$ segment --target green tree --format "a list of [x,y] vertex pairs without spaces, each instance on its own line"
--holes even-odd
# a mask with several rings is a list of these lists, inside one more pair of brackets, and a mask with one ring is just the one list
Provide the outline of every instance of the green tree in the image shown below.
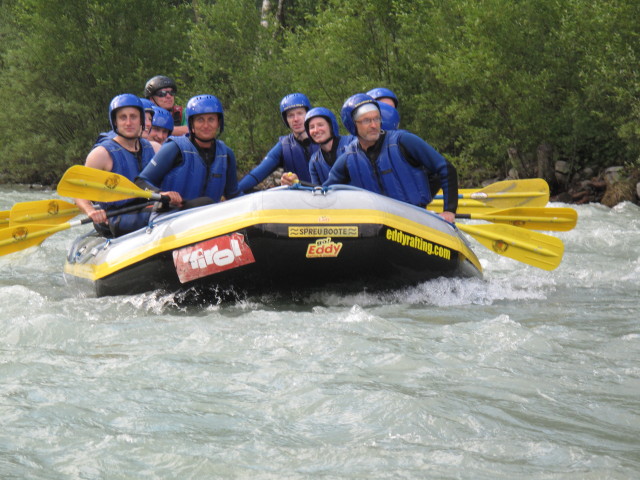
[[[604,166],[637,156],[637,114],[638,84],[635,69],[637,62],[637,2],[622,0],[597,4],[583,0],[515,2],[504,0],[473,1],[462,0],[448,4],[426,0],[414,2],[404,10],[400,48],[412,52],[413,61],[403,63],[402,84],[409,85],[408,78],[421,79],[407,90],[409,104],[430,113],[422,115],[409,111],[409,126],[418,131],[429,131],[428,138],[454,158],[464,178],[475,182],[492,174],[503,175],[514,165],[524,177],[536,175],[533,161],[539,144],[550,144],[556,158],[569,160],[576,170],[585,165]],[[429,31],[427,49],[423,48],[425,30]],[[510,150],[517,153],[510,158],[506,152]]]
[[5,113],[0,119],[0,154],[4,160],[0,171],[6,180],[55,182],[67,165],[82,162],[97,133],[108,128],[107,104],[114,95],[125,92],[140,94],[147,79],[161,73],[177,79],[181,104],[194,94],[211,93],[219,97],[225,108],[225,141],[235,150],[242,172],[252,167],[285,131],[277,106],[283,95],[297,91],[307,94],[314,105],[330,107],[337,115],[345,98],[379,85],[393,89],[400,98],[401,126],[421,136],[449,158],[458,167],[463,185],[475,184],[490,176],[503,176],[514,165],[522,176],[536,175],[535,157],[539,144],[550,145],[556,159],[569,160],[575,171],[587,165],[640,164],[640,81],[637,66],[640,57],[637,20],[640,12],[638,1],[536,0],[520,3],[507,0],[374,0],[272,1],[270,11],[263,13],[264,0],[177,0],[170,2],[114,0],[0,0],[0,97]]
[[277,59],[281,46],[276,34],[280,27],[272,12],[268,26],[261,26],[261,12],[254,0],[228,0],[211,4],[198,4],[195,8],[195,20],[189,32],[190,50],[181,65],[181,70],[190,72],[192,83],[189,88],[191,94],[209,93],[218,96],[225,109],[225,130],[221,138],[235,151],[240,171],[247,171],[260,159],[273,144],[278,135],[282,134],[283,126],[279,121],[278,105],[290,82],[278,72]]
[[67,166],[83,161],[98,132],[109,128],[107,112],[110,99],[120,93],[129,92],[141,95],[146,79],[157,72],[172,74],[175,70],[174,56],[179,56],[184,44],[184,28],[187,11],[182,7],[158,7],[157,1],[147,0],[132,2],[124,0],[101,1],[97,0],[21,0],[12,5],[8,12],[21,35],[4,52],[0,100],[6,107],[0,123],[2,139],[0,154],[8,161],[3,168],[10,171],[12,180],[28,182],[55,182]]
[[573,68],[578,79],[581,93],[576,110],[581,113],[578,131],[583,134],[576,140],[576,153],[578,160],[602,167],[617,164],[630,163],[640,167],[640,74],[638,67],[640,60],[640,43],[637,19],[640,14],[640,4],[634,1],[622,0],[607,2],[573,1],[571,10],[567,9],[565,27],[562,33],[562,40],[566,49],[573,49],[579,52],[579,60]]
[[342,2],[330,0],[326,9],[319,9],[318,13],[307,21],[305,28],[297,28],[286,36],[286,45],[283,51],[282,69],[295,85],[310,97],[314,105],[321,105],[332,109],[337,115],[345,99],[356,93],[366,91],[377,86],[384,86],[401,91],[395,80],[399,53],[396,45],[398,30],[394,1],[388,0]]

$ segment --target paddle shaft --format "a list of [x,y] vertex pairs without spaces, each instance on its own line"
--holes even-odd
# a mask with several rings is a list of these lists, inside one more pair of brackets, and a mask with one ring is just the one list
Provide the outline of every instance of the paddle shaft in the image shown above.
[[470,219],[509,224],[533,230],[568,231],[574,228],[577,223],[577,213],[574,209],[568,208],[548,208],[544,207],[538,208],[524,207],[500,210],[493,210],[486,213],[456,213],[456,219]]
[[[500,199],[511,198],[516,198],[543,197],[547,194],[543,192],[505,192],[487,193],[475,192],[473,193],[464,193],[458,194],[458,199],[469,199],[476,200],[481,202],[489,199],[502,198]],[[443,195],[438,194],[433,198],[439,200],[444,199]]]
[[[136,211],[141,210],[153,204],[155,202],[146,202],[139,204],[125,207],[111,211],[107,211],[106,215],[108,219],[109,218],[120,215]],[[86,217],[86,218],[79,220],[72,221],[68,222],[72,227],[87,224],[92,222],[91,217]]]
[[540,217],[525,217],[513,215],[502,215],[488,214],[484,215],[480,214],[479,215],[471,214],[456,214],[456,218],[461,219],[473,219],[491,221],[503,221],[514,222],[526,220],[533,222],[565,223],[570,223],[571,220],[563,218],[550,218],[542,216]]

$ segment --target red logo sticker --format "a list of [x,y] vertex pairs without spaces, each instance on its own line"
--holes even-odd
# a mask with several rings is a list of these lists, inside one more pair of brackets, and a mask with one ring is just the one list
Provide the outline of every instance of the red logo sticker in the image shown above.
[[308,244],[307,248],[306,257],[309,258],[337,257],[339,254],[343,245],[341,242],[332,242],[330,237],[322,239],[318,239],[315,243]]
[[181,283],[185,283],[189,281],[255,262],[254,257],[242,234],[236,233],[219,237],[173,251],[174,264]]

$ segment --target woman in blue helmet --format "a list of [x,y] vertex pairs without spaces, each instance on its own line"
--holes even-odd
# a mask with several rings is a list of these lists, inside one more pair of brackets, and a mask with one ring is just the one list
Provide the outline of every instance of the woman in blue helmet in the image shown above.
[[[100,137],[86,158],[85,166],[119,174],[133,181],[140,172],[150,161],[159,145],[140,138],[145,126],[145,114],[143,106],[139,98],[132,94],[121,94],[112,99],[109,106],[109,119],[112,129],[111,135]],[[76,198],[75,202],[82,211],[91,218],[97,231],[106,236],[119,236],[145,226],[148,219],[148,212],[143,212],[120,215],[107,220],[107,213],[128,204],[133,204],[137,200],[128,200],[98,204],[102,207],[97,209],[91,201]]]
[[170,113],[166,110],[160,107],[154,106],[153,109],[153,113],[150,130],[149,129],[148,140],[163,144],[172,133],[174,128],[174,121]]
[[315,107],[308,111],[306,115],[304,124],[307,134],[313,142],[320,146],[320,150],[312,155],[309,165],[309,170],[311,181],[314,185],[320,185],[327,180],[329,173],[335,161],[345,150],[348,144],[355,140],[353,135],[339,136],[339,128],[335,115],[329,109],[322,107]]
[[440,215],[449,222],[454,223],[458,200],[458,187],[456,168],[426,142],[415,135],[403,130],[394,130],[384,131],[381,127],[382,118],[379,103],[367,94],[356,94],[345,101],[341,111],[341,117],[344,125],[349,132],[357,137],[357,141],[351,143],[343,155],[339,157],[331,170],[328,179],[323,185],[346,183],[356,186],[422,207],[430,203],[432,199],[432,194],[429,184],[429,174],[437,175],[444,193],[444,202],[443,211]]
[[141,136],[142,138],[149,139],[149,134],[151,130],[152,126],[152,121],[154,113],[154,104],[149,100],[143,97],[139,97],[143,107],[145,114],[145,127]]
[[309,164],[312,155],[319,150],[318,145],[312,143],[305,130],[304,121],[306,113],[311,109],[311,105],[307,97],[300,93],[292,93],[282,99],[280,105],[280,111],[283,122],[292,131],[287,135],[281,136],[278,142],[267,154],[258,166],[251,170],[239,183],[239,187],[242,192],[249,192],[259,183],[281,166],[287,172],[292,172],[293,175],[285,174],[281,178],[282,184],[289,185],[297,178],[310,183]]
[[239,195],[235,154],[225,143],[217,139],[217,135],[224,131],[224,111],[220,102],[214,95],[199,95],[190,99],[186,107],[187,125],[190,131],[187,135],[169,137],[154,158],[140,174],[136,182],[141,187],[156,190],[166,190],[176,192],[178,198],[172,199],[172,204],[187,208],[221,201],[223,196],[228,199]]

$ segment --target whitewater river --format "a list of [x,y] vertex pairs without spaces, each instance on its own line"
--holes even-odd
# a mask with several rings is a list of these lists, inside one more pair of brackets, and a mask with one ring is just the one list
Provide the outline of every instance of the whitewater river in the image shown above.
[[[485,280],[436,280],[408,289],[384,294],[322,295],[292,300],[260,297],[223,305],[186,306],[161,293],[96,299],[82,296],[65,283],[62,270],[66,250],[76,235],[90,227],[80,227],[53,235],[42,246],[0,258],[0,479],[484,479],[632,479],[640,474],[640,207],[625,203],[612,210],[599,205],[578,206],[579,224],[573,231],[555,234],[565,242],[565,257],[557,271],[545,272],[496,255],[472,242],[485,267]],[[0,210],[15,203],[53,197],[54,193],[0,187]]]

